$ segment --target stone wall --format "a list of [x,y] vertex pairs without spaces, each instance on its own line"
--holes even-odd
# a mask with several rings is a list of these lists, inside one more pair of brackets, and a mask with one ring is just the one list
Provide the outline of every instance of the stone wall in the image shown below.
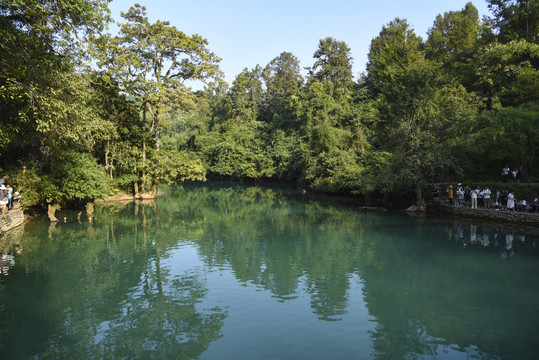
[[480,209],[473,209],[465,207],[456,207],[444,205],[441,205],[438,209],[444,212],[459,216],[470,218],[476,218],[500,222],[506,222],[517,223],[530,226],[535,226],[539,227],[539,214],[511,211],[500,211]]
[[24,223],[24,214],[22,208],[18,207],[17,209],[13,209],[6,214],[0,215],[0,235],[7,231],[16,227]]

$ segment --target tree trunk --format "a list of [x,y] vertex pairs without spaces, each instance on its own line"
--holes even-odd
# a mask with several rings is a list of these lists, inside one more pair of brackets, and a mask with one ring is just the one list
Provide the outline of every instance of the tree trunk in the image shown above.
[[425,204],[422,193],[422,183],[421,181],[417,181],[415,186],[416,198],[416,206],[419,208],[424,208],[425,206]]
[[107,140],[105,148],[105,167],[107,170],[109,165],[108,160],[108,156],[110,144],[111,143]]
[[155,118],[155,130],[154,128],[155,134],[155,147],[156,151],[159,151],[160,149],[160,119],[159,121],[160,114],[158,113],[156,113]]
[[110,179],[113,179],[112,170],[112,164],[109,163],[108,154],[109,156],[110,150],[110,142],[111,141],[107,140],[105,150],[105,170],[106,168],[109,172]]
[[94,220],[93,219],[94,208],[92,203],[87,203],[86,205],[86,209],[88,220],[90,223]]
[[51,222],[58,222],[58,220],[55,216],[55,213],[59,206],[55,205],[48,204],[48,216]]
[[[141,190],[143,194],[145,190],[146,176],[146,169],[145,171],[146,163],[146,138],[144,133],[143,132],[142,147],[142,177]],[[146,103],[144,103],[143,108],[143,125],[145,128],[146,120]]]
[[141,190],[143,194],[145,190],[146,177],[146,173],[145,169],[146,163],[146,140],[147,139],[143,138],[142,161],[142,177]]

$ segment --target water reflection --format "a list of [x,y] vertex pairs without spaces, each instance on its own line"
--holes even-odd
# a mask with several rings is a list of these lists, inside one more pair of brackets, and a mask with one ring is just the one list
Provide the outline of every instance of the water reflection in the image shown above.
[[0,255],[0,275],[4,275],[5,276],[9,275],[9,271],[15,264],[14,256],[12,251],[8,252],[10,253],[6,252]]
[[[529,349],[530,344],[539,344],[534,330],[539,323],[534,301],[518,298],[524,290],[531,298],[539,300],[539,295],[532,285],[536,280],[530,277],[515,279],[515,274],[529,274],[530,267],[537,271],[537,253],[533,251],[537,238],[510,230],[497,229],[479,225],[405,218],[399,215],[382,216],[357,212],[354,208],[325,203],[304,201],[289,197],[278,191],[256,188],[227,188],[212,190],[204,189],[176,189],[184,207],[177,215],[173,209],[160,210],[171,212],[167,218],[181,218],[182,224],[196,234],[196,241],[207,263],[216,265],[229,264],[240,281],[262,286],[284,301],[292,299],[304,292],[310,295],[312,311],[323,321],[342,320],[347,314],[350,303],[349,295],[351,286],[349,274],[357,274],[365,281],[364,294],[370,314],[376,318],[378,325],[372,336],[375,351],[373,357],[382,359],[448,353],[463,353],[481,358],[496,358],[500,354],[509,356],[519,349]],[[522,257],[509,268],[500,265],[521,250]],[[518,339],[509,342],[505,339],[513,333],[521,333]],[[444,232],[449,241],[444,243]]]
[[447,237],[449,241],[464,247],[481,247],[487,249],[497,249],[500,259],[507,261],[517,252],[522,250],[528,253],[536,253],[537,243],[538,237],[509,227],[503,228],[488,226],[484,225],[468,224],[456,221],[446,223]]
[[8,276],[11,269],[15,264],[15,255],[21,255],[23,248],[20,244],[20,241],[24,233],[24,226],[20,226],[5,233],[0,236],[0,283],[4,283],[3,277]]
[[37,221],[27,225],[26,236],[21,240],[26,252],[15,255],[17,262],[8,283],[0,294],[0,347],[7,358],[14,359],[103,358],[190,359],[199,357],[213,340],[218,339],[227,312],[217,307],[203,308],[198,305],[207,292],[204,269],[198,272],[184,271],[173,272],[161,263],[167,258],[167,249],[176,243],[160,236],[155,205],[132,203],[102,208],[95,212],[93,222],[70,222],[53,225]]
[[[356,206],[308,200],[293,190],[237,185],[192,184],[165,188],[165,195],[154,202],[120,203],[95,208],[93,222],[75,221],[75,215],[66,213],[67,224],[32,223],[20,243],[26,251],[14,257],[17,263],[10,273],[10,282],[0,294],[0,345],[21,344],[11,358],[97,357],[102,358],[195,358],[213,355],[212,348],[224,347],[237,332],[245,339],[251,335],[248,330],[259,324],[276,323],[261,346],[274,347],[279,332],[290,331],[304,358],[323,357],[395,359],[410,358],[513,358],[530,358],[539,350],[537,337],[539,290],[534,285],[539,266],[535,235],[515,230],[438,219],[411,219],[401,214],[376,214],[360,212]],[[321,342],[306,333],[333,334],[331,352],[323,353]],[[278,305],[297,306],[295,313],[249,313],[246,309],[284,309]],[[359,332],[369,340],[370,346],[354,347]],[[238,320],[238,308],[244,311],[244,322]],[[220,358],[233,358],[232,353],[219,353]],[[20,339],[34,339],[30,347]]]

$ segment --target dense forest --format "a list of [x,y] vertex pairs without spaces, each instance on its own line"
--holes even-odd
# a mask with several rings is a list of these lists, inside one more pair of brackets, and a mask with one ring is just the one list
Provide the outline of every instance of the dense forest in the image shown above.
[[[539,142],[539,0],[487,0],[491,15],[481,20],[473,4],[438,15],[423,40],[406,20],[397,18],[385,25],[371,42],[366,72],[356,79],[353,74],[351,50],[345,42],[329,37],[320,40],[317,49],[313,49],[313,63],[304,77],[297,57],[287,51],[277,55],[270,63],[243,70],[230,85],[223,80],[218,58],[202,35],[188,35],[165,21],[149,22],[145,7],[135,5],[122,14],[118,34],[109,34],[106,29],[111,20],[107,0],[5,0],[0,3],[0,170],[23,195],[24,207],[38,209],[50,204],[69,205],[124,193],[137,195],[155,190],[159,184],[194,180],[225,179],[294,183],[316,192],[411,198],[418,204],[423,204],[425,183],[442,181],[498,179],[504,164],[520,170],[524,183],[539,180],[537,149]],[[192,81],[203,81],[205,90],[192,91],[188,85]]]

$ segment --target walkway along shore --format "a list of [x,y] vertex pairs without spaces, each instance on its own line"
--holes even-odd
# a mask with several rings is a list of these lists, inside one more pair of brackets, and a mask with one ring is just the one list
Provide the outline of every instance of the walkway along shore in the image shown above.
[[539,213],[534,213],[511,211],[504,211],[492,209],[473,209],[462,206],[452,206],[441,201],[437,201],[435,204],[434,209],[445,213],[468,218],[475,218],[494,221],[502,223],[515,223],[530,226],[539,227]]
[[18,207],[17,209],[11,209],[8,213],[0,215],[0,236],[5,232],[23,224],[25,219],[22,207]]

